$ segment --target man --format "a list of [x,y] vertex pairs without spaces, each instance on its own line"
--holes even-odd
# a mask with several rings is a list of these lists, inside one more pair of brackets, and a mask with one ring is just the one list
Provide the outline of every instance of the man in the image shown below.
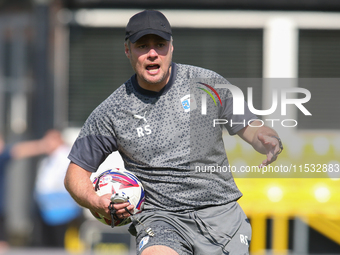
[[5,224],[6,222],[6,211],[5,213],[6,205],[5,201],[6,199],[6,191],[5,189],[7,180],[6,179],[6,172],[7,166],[11,160],[18,160],[31,157],[42,155],[46,153],[46,137],[41,138],[43,139],[18,142],[13,145],[6,145],[4,140],[0,133],[0,253],[8,247],[8,235]]
[[64,177],[69,164],[69,161],[67,157],[70,151],[70,147],[64,140],[61,132],[53,129],[48,131],[45,135],[45,146],[44,146],[46,157],[43,158],[38,166],[35,185],[34,196],[38,211],[38,217],[36,217],[36,225],[40,235],[36,241],[38,245],[46,247],[64,247],[65,234],[68,228],[73,225],[77,225],[77,221],[82,219],[81,218],[82,209],[74,201],[66,190],[63,184]]
[[[120,87],[106,100],[94,110],[84,125],[69,155],[71,162],[65,178],[65,185],[73,197],[81,205],[109,217],[110,194],[98,197],[93,190],[90,176],[112,151],[119,151],[124,161],[126,168],[136,174],[143,184],[146,192],[146,201],[143,213],[134,216],[144,224],[133,223],[137,233],[137,253],[143,255],[176,254],[236,254],[248,254],[251,230],[248,220],[236,202],[242,195],[236,186],[230,172],[203,173],[194,170],[198,168],[208,169],[212,166],[229,166],[223,144],[221,125],[213,127],[213,118],[225,119],[235,125],[225,125],[231,135],[236,134],[252,145],[258,152],[268,155],[261,165],[267,165],[274,161],[281,150],[278,134],[270,128],[258,124],[255,117],[247,108],[244,115],[232,116],[232,95],[226,88],[217,91],[222,103],[216,106],[209,101],[207,107],[207,114],[201,114],[198,100],[201,90],[196,88],[202,83],[212,87],[216,84],[228,83],[223,77],[209,70],[192,66],[177,64],[172,62],[173,47],[171,27],[165,16],[157,11],[146,10],[131,17],[126,28],[125,52],[136,74]],[[117,218],[126,218],[130,215],[124,208],[130,210],[134,207],[128,203],[114,204]],[[149,235],[144,228],[152,228],[154,235]],[[247,242],[240,243],[240,235],[247,238]],[[253,127],[241,125],[250,121]]]

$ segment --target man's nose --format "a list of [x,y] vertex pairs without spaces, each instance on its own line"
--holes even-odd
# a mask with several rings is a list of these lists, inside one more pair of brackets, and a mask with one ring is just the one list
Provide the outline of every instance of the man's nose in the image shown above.
[[150,48],[149,52],[148,53],[148,57],[152,58],[156,58],[158,55],[157,51],[153,48]]

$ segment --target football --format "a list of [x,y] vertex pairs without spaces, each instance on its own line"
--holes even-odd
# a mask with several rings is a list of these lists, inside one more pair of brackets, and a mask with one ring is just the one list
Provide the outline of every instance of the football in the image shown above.
[[[127,201],[131,204],[134,205],[133,214],[136,214],[142,211],[145,199],[144,190],[142,185],[136,176],[132,173],[124,169],[120,168],[114,168],[103,172],[93,178],[93,187],[96,192],[99,196],[106,194],[112,194],[111,200],[115,202],[122,202]],[[91,210],[90,211],[95,218],[104,224],[111,226],[111,217],[109,220],[100,214]],[[127,224],[131,222],[130,216],[129,218],[115,220],[114,226],[122,226]]]

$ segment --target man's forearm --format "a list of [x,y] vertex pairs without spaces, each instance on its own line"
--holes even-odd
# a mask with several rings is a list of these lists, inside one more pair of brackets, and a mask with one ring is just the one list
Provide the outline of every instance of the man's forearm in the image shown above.
[[98,196],[93,189],[93,185],[90,179],[91,173],[85,170],[74,163],[70,163],[69,167],[66,174],[64,183],[66,188],[75,201],[80,205],[86,208],[93,208],[96,203]]
[[36,156],[47,153],[46,147],[42,140],[34,140],[30,141],[20,142],[14,145],[11,150],[11,154],[14,159],[21,159]]
[[[109,207],[111,201],[110,199],[112,194],[105,194],[101,196],[97,195],[93,188],[93,185],[90,179],[91,173],[71,162],[66,174],[64,183],[66,188],[76,202],[80,205],[91,210],[99,213],[108,219],[111,217]],[[134,207],[128,201],[123,203],[119,203],[114,205],[117,214],[121,215],[127,212],[125,208],[131,211]]]

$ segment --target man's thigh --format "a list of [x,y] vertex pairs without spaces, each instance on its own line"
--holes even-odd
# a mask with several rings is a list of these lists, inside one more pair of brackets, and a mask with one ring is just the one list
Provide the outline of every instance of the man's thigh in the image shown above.
[[[145,231],[142,226],[137,227],[142,228],[137,231],[138,232],[136,240],[137,242],[137,255],[158,255],[162,254],[177,255],[191,255],[190,245],[179,229],[170,222],[167,222],[166,218],[161,219],[152,217],[152,220],[148,220],[144,223],[147,228],[152,228],[154,235],[150,237]],[[182,229],[184,233],[187,231]]]
[[[144,223],[143,225],[137,224],[137,255],[143,255],[165,254],[176,255],[195,255],[218,254],[241,255],[248,254],[249,244],[251,237],[251,228],[248,220],[242,209],[239,206],[237,202],[225,205],[208,208],[193,212],[181,214],[166,212],[160,212],[142,213],[138,218]],[[149,236],[145,231],[149,227],[153,229],[155,236]]]
[[225,250],[228,251],[230,255],[249,255],[249,246],[251,241],[252,231],[251,226],[248,219],[244,214],[242,210],[242,213],[244,216],[241,222],[242,222],[240,227],[227,245],[226,244]]
[[206,233],[196,238],[194,243],[195,249],[194,255],[200,255],[213,254],[219,255],[223,254],[234,255],[249,255],[249,245],[251,238],[251,227],[247,217],[237,202],[232,202],[232,203],[220,206],[212,207],[198,211],[197,215],[200,219],[204,224],[201,224],[201,229],[205,230]]
[[141,255],[161,255],[159,254],[166,255],[180,255],[177,252],[170,248],[166,246],[160,245],[156,245],[147,248],[143,251]]

